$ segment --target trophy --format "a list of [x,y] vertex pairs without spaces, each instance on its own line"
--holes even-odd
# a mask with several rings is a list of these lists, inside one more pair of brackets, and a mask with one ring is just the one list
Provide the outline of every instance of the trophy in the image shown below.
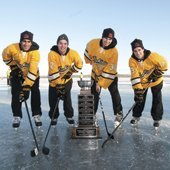
[[82,80],[82,77],[78,82],[78,84],[81,89],[80,88],[80,93],[78,96],[78,120],[77,125],[74,126],[72,132],[72,138],[88,138],[86,139],[93,138],[99,138],[99,134],[100,132],[99,127],[97,124],[96,116],[94,112],[94,95],[91,94],[91,86],[93,85],[93,81],[91,80]]

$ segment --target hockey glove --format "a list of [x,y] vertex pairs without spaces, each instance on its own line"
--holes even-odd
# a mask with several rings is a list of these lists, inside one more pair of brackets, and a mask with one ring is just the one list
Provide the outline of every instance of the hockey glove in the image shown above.
[[63,84],[57,84],[56,87],[56,91],[59,97],[63,100],[64,99],[65,91],[65,85]]
[[70,70],[61,78],[64,79],[69,79],[72,75],[74,71],[71,67]]
[[144,90],[142,89],[136,89],[134,90],[135,94],[135,100],[137,104],[141,104],[143,101],[143,96]]
[[156,69],[155,69],[149,77],[149,81],[150,80],[154,82],[157,81],[158,78],[159,80],[160,76],[161,78],[164,73],[163,71]]
[[23,87],[22,85],[22,88],[20,92],[19,99],[20,102],[24,102],[23,101],[28,99],[29,97],[29,92],[31,89],[32,88],[28,85],[24,85]]
[[19,68],[15,68],[17,69],[12,70],[10,74],[11,74],[12,77],[16,77],[21,78],[23,77],[23,73]]

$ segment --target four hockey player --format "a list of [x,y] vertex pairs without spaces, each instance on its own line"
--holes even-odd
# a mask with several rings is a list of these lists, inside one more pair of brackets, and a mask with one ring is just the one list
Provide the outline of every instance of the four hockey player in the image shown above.
[[[20,34],[20,42],[9,45],[4,49],[2,54],[3,60],[10,68],[10,78],[12,98],[11,105],[14,118],[13,121],[13,127],[16,128],[20,126],[20,122],[22,115],[21,105],[23,101],[28,99],[30,91],[31,93],[31,104],[32,116],[34,116],[35,124],[37,127],[42,125],[40,118],[42,114],[41,109],[41,105],[39,85],[39,74],[38,65],[40,60],[39,45],[33,41],[33,34],[27,30]],[[141,40],[136,38],[131,44],[133,53],[129,60],[129,65],[131,72],[131,81],[134,92],[135,105],[132,112],[133,117],[130,122],[132,125],[136,125],[142,114],[145,105],[147,92],[149,87],[151,88],[152,96],[152,104],[151,113],[153,120],[153,127],[158,128],[162,119],[163,113],[162,93],[161,92],[163,85],[163,74],[168,68],[168,64],[164,57],[163,57],[158,54],[145,49]],[[91,64],[92,68],[91,74],[91,78],[94,82],[91,88],[91,91],[94,96],[95,115],[96,114],[100,97],[101,89],[108,89],[110,93],[112,101],[114,116],[115,114],[115,127],[119,125],[123,117],[123,110],[121,102],[121,98],[119,93],[118,86],[117,66],[118,62],[118,51],[116,47],[117,43],[113,29],[109,28],[103,29],[102,38],[94,39],[88,42],[84,54],[84,59],[87,64]],[[76,51],[69,48],[69,41],[67,35],[63,34],[57,38],[57,44],[52,47],[48,55],[49,77],[49,107],[50,105],[49,116],[51,119],[51,125],[56,125],[59,114],[59,109],[57,99],[63,100],[63,104],[64,114],[69,124],[74,124],[74,111],[72,106],[71,91],[73,81],[72,78],[72,74],[81,70],[83,65],[82,59]]]

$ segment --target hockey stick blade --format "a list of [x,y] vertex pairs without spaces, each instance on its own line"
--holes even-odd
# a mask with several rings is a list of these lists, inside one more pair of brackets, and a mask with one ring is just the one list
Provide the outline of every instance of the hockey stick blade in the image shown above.
[[[103,148],[104,146],[110,139],[114,139],[114,135],[114,134],[121,125],[122,123],[126,118],[129,114],[136,104],[137,103],[134,103],[131,108],[130,108],[128,112],[122,119],[119,124],[113,131],[110,136],[107,137],[107,138],[103,143],[101,147]],[[113,137],[113,138],[112,138],[112,137]]]

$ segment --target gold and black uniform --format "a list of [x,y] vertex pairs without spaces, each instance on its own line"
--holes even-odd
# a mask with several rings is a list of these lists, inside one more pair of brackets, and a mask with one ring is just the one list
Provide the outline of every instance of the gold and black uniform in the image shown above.
[[15,43],[8,46],[4,49],[2,53],[3,61],[10,67],[11,71],[10,75],[11,79],[11,83],[12,101],[11,106],[12,104],[12,109],[14,116],[17,116],[22,118],[21,104],[19,101],[19,94],[21,90],[21,87],[27,85],[31,87],[31,100],[32,112],[33,116],[38,114],[41,115],[41,107],[39,85],[39,73],[38,66],[40,59],[39,49],[39,45],[37,43],[33,42],[32,41],[32,45],[28,52],[24,52],[21,48],[21,47],[20,43]]
[[120,95],[117,86],[118,80],[117,73],[118,53],[117,49],[116,48],[117,40],[114,38],[109,46],[105,48],[102,47],[102,39],[94,39],[89,42],[86,47],[84,54],[84,58],[86,63],[88,64],[88,63],[92,65],[92,69],[91,76],[94,81],[92,88],[92,94],[94,94],[95,100],[95,113],[97,112],[99,97],[99,93],[96,92],[96,83],[98,83],[102,88],[107,89],[107,87],[112,97],[112,100],[114,112],[115,115],[123,110],[122,109],[122,108]]
[[56,45],[52,47],[51,50],[48,55],[48,60],[49,70],[48,74],[49,80],[49,103],[50,107],[49,116],[52,120],[52,116],[54,116],[54,118],[58,118],[59,114],[58,106],[55,115],[53,115],[53,113],[56,103],[57,97],[58,99],[58,95],[56,92],[56,86],[59,85],[63,85],[65,90],[64,99],[63,107],[64,105],[64,113],[65,117],[70,118],[74,117],[73,116],[73,113],[74,111],[72,107],[71,92],[72,84],[73,82],[72,77],[65,79],[64,76],[70,69],[74,72],[77,72],[81,70],[83,65],[82,59],[76,51],[69,48],[67,48],[67,51],[65,55],[61,55],[58,50],[58,46]]
[[[133,90],[138,89],[148,89],[150,87],[151,89],[153,101],[152,103],[151,114],[154,120],[158,121],[162,119],[163,112],[162,95],[161,90],[163,86],[163,76],[159,76],[159,77],[155,79],[151,79],[153,73],[155,69],[156,69],[163,72],[168,70],[168,63],[164,57],[154,52],[144,49],[144,58],[141,60],[137,59],[133,53],[129,60],[129,65],[131,73],[131,82]],[[145,102],[146,100],[147,90],[146,90],[144,94],[144,99],[141,105],[136,105],[133,110],[133,116],[136,117],[140,117],[144,108]]]

